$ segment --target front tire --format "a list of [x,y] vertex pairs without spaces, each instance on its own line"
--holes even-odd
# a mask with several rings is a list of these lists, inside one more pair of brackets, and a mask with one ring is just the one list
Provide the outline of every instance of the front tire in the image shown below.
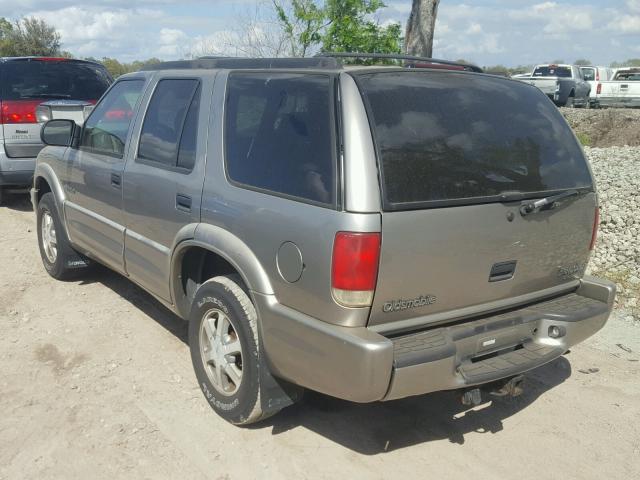
[[261,370],[266,367],[260,353],[256,311],[249,297],[239,285],[229,277],[221,276],[208,280],[199,287],[195,295],[191,310],[189,328],[189,343],[194,370],[200,387],[206,399],[219,416],[231,423],[238,425],[247,425],[261,420],[270,415],[263,415],[261,404]]
[[43,264],[48,274],[59,280],[67,280],[76,276],[81,270],[86,269],[89,263],[72,248],[63,228],[54,197],[50,191],[43,195],[38,204],[37,213],[37,231],[39,248]]

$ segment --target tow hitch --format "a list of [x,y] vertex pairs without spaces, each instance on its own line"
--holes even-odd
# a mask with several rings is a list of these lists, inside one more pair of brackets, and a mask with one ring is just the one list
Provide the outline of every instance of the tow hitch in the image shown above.
[[481,387],[469,389],[462,392],[461,399],[461,403],[466,406],[476,406],[482,403],[482,392],[488,393],[490,396],[499,397],[507,397],[505,396],[515,397],[519,396],[523,393],[524,381],[524,375],[518,375],[513,377],[488,384]]

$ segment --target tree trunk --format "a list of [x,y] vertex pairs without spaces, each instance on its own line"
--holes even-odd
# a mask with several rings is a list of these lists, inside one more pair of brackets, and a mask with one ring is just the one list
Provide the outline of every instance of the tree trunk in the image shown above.
[[407,23],[405,39],[405,51],[409,55],[432,57],[433,41],[437,12],[439,0],[413,0],[411,13]]

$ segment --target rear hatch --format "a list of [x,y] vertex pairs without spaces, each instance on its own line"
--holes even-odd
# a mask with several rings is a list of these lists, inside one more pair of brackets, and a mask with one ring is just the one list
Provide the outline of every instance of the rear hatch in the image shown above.
[[0,64],[0,104],[2,125],[7,156],[14,158],[36,157],[42,146],[40,139],[40,128],[42,121],[54,118],[69,118],[79,123],[83,123],[85,108],[96,102],[112,82],[110,75],[102,66],[95,63],[58,58],[35,57],[9,59]]
[[[458,319],[531,301],[575,287],[588,262],[597,204],[590,172],[579,143],[557,109],[540,91],[521,82],[461,72],[394,71],[357,74],[356,79],[365,101],[377,151],[383,196],[382,241],[378,279],[369,324],[394,329]],[[521,206],[536,200],[569,192],[552,207],[522,215]]]

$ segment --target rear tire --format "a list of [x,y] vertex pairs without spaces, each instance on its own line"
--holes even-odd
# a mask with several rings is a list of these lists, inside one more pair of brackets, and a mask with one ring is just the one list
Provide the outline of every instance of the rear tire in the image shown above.
[[38,243],[43,265],[50,276],[59,280],[66,280],[77,277],[80,272],[86,271],[90,263],[72,248],[61,222],[54,196],[51,192],[47,192],[40,199],[36,213],[37,219],[37,227]]
[[264,394],[261,382],[261,370],[267,368],[260,352],[256,310],[246,292],[234,281],[229,277],[219,276],[206,281],[197,290],[193,301],[189,322],[189,343],[194,371],[200,387],[206,399],[219,416],[234,425],[247,425],[260,421],[277,412],[263,414],[261,400]]
[[0,186],[0,206],[3,205],[4,197],[4,187]]
[[571,96],[569,97],[568,97],[566,102],[565,105],[566,108],[576,108],[575,103],[575,98]]

